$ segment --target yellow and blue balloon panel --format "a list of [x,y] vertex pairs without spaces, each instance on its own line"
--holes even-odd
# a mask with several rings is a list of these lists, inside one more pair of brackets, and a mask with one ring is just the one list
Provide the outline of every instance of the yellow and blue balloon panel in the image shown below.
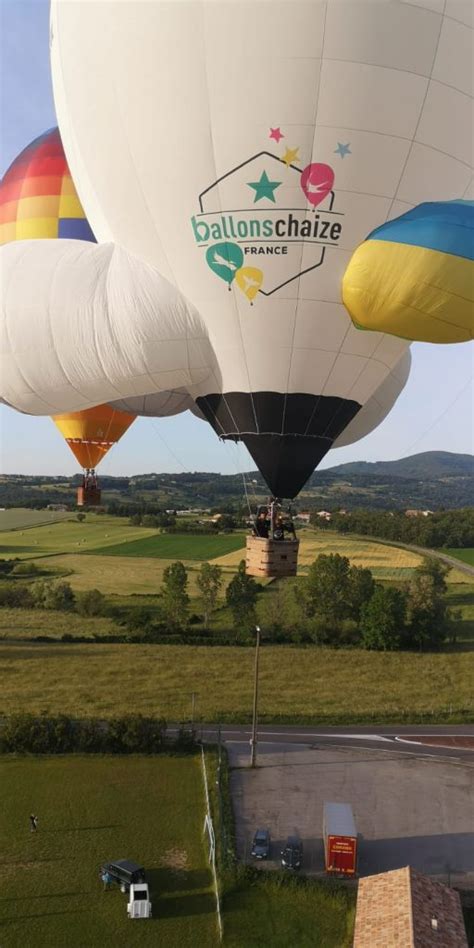
[[474,330],[474,202],[462,200],[423,203],[403,215],[376,228],[355,251],[345,272],[342,285],[343,302],[357,328],[384,332],[411,340],[435,343],[457,343],[473,339]]

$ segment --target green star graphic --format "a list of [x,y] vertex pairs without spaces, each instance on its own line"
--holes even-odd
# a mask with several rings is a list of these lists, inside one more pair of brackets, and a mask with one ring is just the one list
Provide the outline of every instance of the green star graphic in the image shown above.
[[274,192],[276,188],[280,186],[282,182],[269,181],[266,171],[263,171],[259,181],[257,182],[251,182],[247,184],[255,191],[254,203],[265,197],[274,203],[276,203]]

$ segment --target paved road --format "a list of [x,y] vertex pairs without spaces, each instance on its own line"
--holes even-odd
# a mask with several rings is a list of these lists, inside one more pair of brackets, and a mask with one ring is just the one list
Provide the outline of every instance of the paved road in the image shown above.
[[[324,747],[346,747],[374,749],[399,753],[413,757],[441,757],[474,761],[474,752],[468,748],[436,747],[421,744],[403,743],[403,737],[412,738],[454,736],[472,737],[474,744],[474,725],[464,725],[428,726],[424,725],[394,726],[323,727],[266,725],[258,728],[258,745],[263,751],[274,745],[278,746],[290,744]],[[221,725],[221,739],[227,744],[248,744],[251,736],[250,726],[228,725]],[[220,725],[203,725],[198,729],[205,741],[216,742]]]

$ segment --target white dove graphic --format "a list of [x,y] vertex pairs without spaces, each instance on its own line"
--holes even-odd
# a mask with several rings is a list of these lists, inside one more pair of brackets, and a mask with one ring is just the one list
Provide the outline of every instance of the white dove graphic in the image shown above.
[[237,271],[238,267],[230,261],[221,256],[215,251],[213,259],[213,262],[217,265],[225,266],[232,271]]
[[330,183],[329,181],[322,182],[318,184],[314,184],[308,181],[306,185],[306,189],[308,193],[314,194],[319,193],[325,190],[327,190]]

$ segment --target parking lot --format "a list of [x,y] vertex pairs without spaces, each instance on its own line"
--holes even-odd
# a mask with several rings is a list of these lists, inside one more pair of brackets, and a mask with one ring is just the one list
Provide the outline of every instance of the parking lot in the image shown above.
[[391,748],[385,751],[350,747],[306,746],[298,744],[260,744],[257,770],[248,769],[248,744],[227,743],[231,768],[231,783],[239,857],[250,862],[253,833],[257,827],[267,827],[271,830],[272,844],[270,866],[277,866],[282,845],[289,834],[298,835],[304,843],[303,871],[315,874],[324,871],[322,832],[323,803],[331,801],[351,803],[359,836],[359,874],[365,875],[410,865],[443,881],[466,887],[474,885],[474,764],[464,760],[459,763],[445,759],[408,757]]

